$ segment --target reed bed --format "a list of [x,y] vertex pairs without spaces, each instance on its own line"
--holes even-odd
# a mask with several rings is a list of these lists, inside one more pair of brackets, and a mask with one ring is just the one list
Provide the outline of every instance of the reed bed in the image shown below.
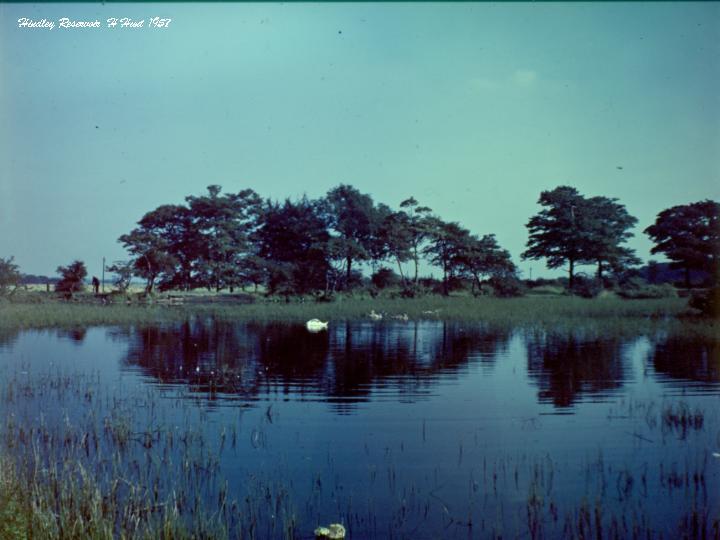
[[263,302],[233,305],[217,304],[194,304],[179,306],[139,305],[98,305],[57,301],[38,304],[0,304],[0,329],[147,323],[184,320],[190,317],[212,317],[225,320],[241,320],[302,322],[314,318],[334,322],[367,319],[371,310],[382,315],[384,322],[407,316],[408,320],[439,320],[481,322],[498,325],[549,328],[561,331],[582,326],[597,326],[609,330],[658,328],[663,325],[688,333],[716,337],[720,332],[718,321],[691,316],[684,299],[674,298],[646,300],[624,300],[616,298],[596,299],[591,300],[566,296],[531,296],[512,299],[428,296],[414,299],[379,299],[342,297],[331,303],[305,302]]
[[[699,456],[686,437],[688,430],[696,432],[717,428],[715,416],[709,426],[704,412],[679,403],[630,403],[619,406],[624,417],[643,421],[648,435],[668,436],[686,447],[686,459],[627,467],[606,461],[601,451],[574,472],[585,486],[568,495],[559,485],[566,465],[549,455],[537,455],[527,450],[486,457],[481,439],[457,441],[457,464],[439,464],[419,477],[406,470],[403,456],[411,444],[424,446],[426,437],[424,423],[421,440],[402,442],[399,449],[371,449],[366,445],[364,465],[366,491],[345,483],[336,470],[331,454],[323,467],[311,466],[305,471],[303,485],[295,484],[285,462],[265,471],[249,470],[240,477],[228,478],[223,466],[242,457],[236,424],[213,426],[207,422],[207,412],[181,395],[169,396],[156,387],[115,388],[101,385],[98,374],[46,371],[37,373],[22,371],[6,373],[0,391],[0,402],[9,413],[0,429],[0,534],[1,538],[76,539],[305,538],[330,515],[348,528],[350,538],[633,538],[719,538],[720,525],[715,464],[706,454]],[[456,467],[465,466],[465,460],[473,460],[466,479],[465,505],[445,501],[445,486]],[[671,500],[679,495],[684,502],[682,512],[670,523],[653,508],[658,496]],[[274,422],[271,408],[258,414],[261,424]],[[38,414],[32,403],[54,403],[52,410]],[[252,443],[264,439],[253,430]]]

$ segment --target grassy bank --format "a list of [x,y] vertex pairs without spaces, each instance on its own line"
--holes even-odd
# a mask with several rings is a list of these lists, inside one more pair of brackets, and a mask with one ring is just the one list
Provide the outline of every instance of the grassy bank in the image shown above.
[[640,300],[623,300],[618,298],[588,299],[569,296],[531,296],[509,299],[486,297],[475,298],[466,296],[428,296],[414,299],[366,298],[339,297],[335,302],[321,303],[311,301],[286,303],[281,301],[272,302],[264,301],[250,304],[198,303],[171,306],[154,304],[140,305],[80,303],[57,300],[40,303],[9,303],[0,305],[0,327],[38,327],[67,324],[93,324],[147,322],[184,319],[189,315],[210,315],[226,319],[303,321],[312,318],[324,320],[355,320],[368,318],[370,311],[382,314],[385,321],[405,315],[410,319],[527,322],[557,321],[570,318],[606,319],[611,318],[658,318],[677,317],[689,313],[686,299],[675,298]]
[[507,325],[558,330],[584,328],[624,333],[675,327],[684,332],[707,336],[718,336],[718,321],[693,316],[686,299],[679,298],[624,300],[616,297],[589,299],[567,296],[529,296],[510,299],[460,296],[450,297],[429,296],[415,299],[365,298],[340,297],[332,303],[302,302],[258,302],[250,304],[198,303],[171,306],[154,304],[142,305],[111,304],[107,305],[68,302],[56,300],[39,303],[6,303],[0,305],[0,330],[101,325],[147,324],[185,320],[190,317],[211,317],[223,320],[303,322],[312,318],[336,322],[352,320],[369,320],[371,310],[383,315],[382,321],[419,320],[475,321],[495,325]]

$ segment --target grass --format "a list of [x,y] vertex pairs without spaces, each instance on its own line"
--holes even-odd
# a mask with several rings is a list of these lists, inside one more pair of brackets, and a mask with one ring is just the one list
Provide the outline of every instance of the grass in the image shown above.
[[677,317],[688,312],[686,299],[676,298],[637,300],[622,300],[615,297],[591,300],[568,296],[531,296],[508,299],[485,297],[476,298],[458,295],[449,297],[429,296],[413,299],[354,297],[340,297],[334,302],[320,303],[309,300],[289,302],[263,300],[250,304],[193,304],[178,306],[79,303],[57,300],[32,303],[0,303],[0,326],[43,326],[70,322],[75,323],[142,322],[183,318],[186,314],[207,314],[230,318],[264,320],[304,320],[315,317],[325,320],[349,320],[366,318],[371,309],[389,316],[407,314],[411,319],[482,320],[518,322],[550,322],[570,318],[654,318]]
[[97,325],[130,325],[182,321],[197,317],[229,321],[281,321],[301,323],[313,318],[330,321],[330,326],[344,321],[363,320],[370,321],[368,315],[371,310],[383,314],[383,320],[375,324],[400,320],[393,318],[406,315],[409,322],[422,320],[476,322],[496,327],[549,330],[559,333],[581,333],[585,335],[601,335],[611,333],[617,336],[670,334],[702,339],[716,339],[720,332],[718,321],[691,315],[685,298],[626,300],[610,297],[590,300],[571,296],[530,296],[507,299],[488,297],[459,296],[428,296],[412,299],[339,296],[334,302],[296,301],[292,302],[270,301],[262,297],[253,304],[197,303],[178,305],[138,304],[103,304],[44,299],[37,303],[0,303],[0,337],[24,329],[73,328]]

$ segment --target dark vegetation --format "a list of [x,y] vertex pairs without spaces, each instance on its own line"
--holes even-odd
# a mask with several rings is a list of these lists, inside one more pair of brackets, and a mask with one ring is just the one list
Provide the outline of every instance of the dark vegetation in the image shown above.
[[[163,205],[145,214],[133,230],[119,238],[131,257],[126,261],[116,261],[105,269],[115,275],[115,290],[124,295],[134,276],[143,279],[145,293],[200,290],[219,292],[251,291],[269,298],[333,300],[339,293],[410,298],[433,294],[447,296],[456,291],[481,296],[512,297],[532,293],[572,294],[589,299],[610,291],[625,299],[650,299],[676,296],[674,285],[710,287],[718,283],[719,222],[720,204],[708,200],[663,210],[645,231],[656,243],[653,253],[664,253],[671,263],[650,262],[642,268],[633,250],[625,246],[637,221],[617,199],[599,196],[586,198],[573,187],[563,186],[541,193],[538,202],[542,209],[526,223],[530,235],[522,259],[545,259],[549,268],[567,268],[567,279],[523,281],[507,250],[501,247],[492,233],[477,235],[455,222],[447,222],[411,197],[401,202],[397,211],[348,185],[338,185],[321,198],[277,201],[264,200],[251,189],[223,195],[220,186],[210,185],[205,195],[187,197],[184,204]],[[55,289],[69,299],[83,288],[87,273],[82,262],[76,261],[67,267],[59,267]],[[12,259],[0,259],[0,295],[10,296],[24,280]],[[695,291],[691,306],[712,315],[717,295],[704,291]],[[422,277],[419,272],[423,263],[439,270],[440,278]],[[595,266],[591,276],[577,270],[580,265]]]
[[[476,235],[455,222],[446,222],[412,197],[401,202],[397,211],[346,184],[331,189],[324,198],[282,202],[264,201],[252,189],[222,196],[220,186],[209,186],[207,195],[186,197],[186,205],[162,206],[146,214],[132,232],[119,238],[133,257],[124,270],[145,279],[147,293],[157,285],[161,290],[205,288],[217,290],[262,286],[269,295],[310,295],[328,299],[339,291],[350,291],[363,285],[376,292],[389,287],[399,287],[406,298],[429,292],[448,295],[451,291],[466,288],[476,295],[518,296],[526,291],[508,252],[500,247],[493,234]],[[541,193],[538,203],[544,208],[528,222],[529,238],[523,259],[546,259],[549,268],[568,267],[567,291],[591,298],[606,288],[627,289],[627,297],[664,297],[668,290],[648,288],[634,268],[640,261],[626,244],[637,221],[616,198],[585,197],[572,187],[564,186]],[[713,281],[717,279],[719,205],[709,200],[660,212],[655,224],[645,231],[658,243],[653,252],[666,254],[672,261],[670,268],[684,268],[687,287],[694,271]],[[441,271],[440,281],[422,280],[418,271],[423,260]],[[577,265],[595,265],[595,278],[577,275]],[[647,281],[654,282],[660,272],[656,262],[647,267]],[[373,269],[370,280],[364,280],[359,268],[365,263]]]

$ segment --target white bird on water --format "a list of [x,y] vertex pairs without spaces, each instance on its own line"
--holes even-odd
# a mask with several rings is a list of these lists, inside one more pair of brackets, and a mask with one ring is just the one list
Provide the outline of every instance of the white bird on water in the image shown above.
[[316,318],[312,318],[306,322],[306,327],[308,331],[313,332],[318,332],[322,330],[327,330],[329,321],[323,322]]
[[383,315],[375,312],[373,308],[369,314],[369,317],[373,320],[381,320],[383,319]]

